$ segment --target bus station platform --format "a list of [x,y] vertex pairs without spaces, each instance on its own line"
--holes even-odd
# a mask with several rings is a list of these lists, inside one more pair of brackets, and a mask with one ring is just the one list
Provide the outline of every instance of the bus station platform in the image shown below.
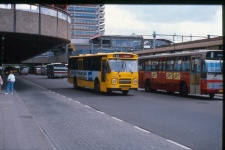
[[[59,102],[63,102],[62,109],[63,114],[52,114],[49,109],[49,113],[43,113],[41,117],[34,113],[38,110],[32,110],[24,100],[26,95],[19,93],[22,91],[17,91],[16,88],[13,94],[5,94],[5,89],[6,83],[5,81],[0,94],[0,150],[76,150],[119,150],[185,150],[192,149],[179,144],[137,127],[125,122],[121,122],[119,119],[113,118],[108,115],[104,115],[80,103],[76,103],[72,100],[62,100],[62,97],[52,95],[53,100]],[[44,106],[36,106],[36,104],[30,104],[35,106],[33,108],[44,109]],[[67,105],[72,106],[74,109],[64,108]],[[60,122],[63,128],[55,122]],[[51,119],[52,123],[48,123],[49,119]],[[40,92],[44,91],[39,88]],[[69,117],[69,121],[65,120]],[[18,77],[16,81],[20,80]],[[57,105],[53,106],[57,108]],[[48,94],[51,95],[50,91]]]
[[0,93],[0,150],[49,150],[54,149],[53,147],[46,136],[43,131],[35,120],[32,116],[30,112],[23,102],[23,101],[15,90],[13,94],[5,94],[5,86],[2,86],[2,90]]

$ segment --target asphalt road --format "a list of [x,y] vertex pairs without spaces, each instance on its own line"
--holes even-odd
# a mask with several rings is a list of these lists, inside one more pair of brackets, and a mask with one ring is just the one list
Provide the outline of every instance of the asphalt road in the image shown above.
[[[70,97],[81,103],[103,112],[111,116],[113,116],[128,123],[139,127],[160,136],[195,150],[222,150],[222,114],[223,110],[222,108],[223,104],[222,97],[216,97],[211,101],[208,96],[204,96],[190,95],[186,97],[181,97],[177,94],[169,94],[165,92],[147,93],[142,90],[134,91],[130,91],[128,95],[124,96],[121,92],[114,92],[110,95],[104,94],[97,94],[90,90],[76,90],[72,88],[73,86],[67,82],[67,79],[49,79],[45,76],[28,74],[30,75],[17,76],[18,78],[22,78],[65,96]],[[30,88],[21,80],[15,84],[15,89],[20,91],[28,89]]]

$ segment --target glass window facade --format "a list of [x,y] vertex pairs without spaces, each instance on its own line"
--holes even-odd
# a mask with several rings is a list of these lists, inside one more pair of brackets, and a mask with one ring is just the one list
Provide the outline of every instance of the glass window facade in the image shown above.
[[104,15],[100,15],[104,9],[100,9],[105,5],[69,5],[68,8],[68,12],[70,13],[71,19],[71,39],[82,39],[84,38],[89,39],[94,36],[101,34],[104,34],[101,24],[102,26],[104,23]]

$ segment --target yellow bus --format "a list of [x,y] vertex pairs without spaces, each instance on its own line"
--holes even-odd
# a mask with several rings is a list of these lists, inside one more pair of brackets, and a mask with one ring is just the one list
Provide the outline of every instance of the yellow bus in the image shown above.
[[80,88],[87,88],[95,90],[96,93],[105,92],[110,93],[113,91],[122,91],[123,94],[126,95],[128,94],[129,90],[138,90],[138,56],[137,54],[121,52],[116,53],[108,53],[86,54],[81,54],[78,56],[70,56],[68,62],[68,79],[67,77],[69,83],[73,84],[75,89]]

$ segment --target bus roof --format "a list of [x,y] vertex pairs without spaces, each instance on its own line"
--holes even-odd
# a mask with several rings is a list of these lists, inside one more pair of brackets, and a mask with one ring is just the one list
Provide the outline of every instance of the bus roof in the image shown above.
[[68,58],[75,58],[80,57],[84,57],[97,56],[104,56],[109,55],[120,54],[124,54],[137,55],[137,54],[125,52],[114,52],[110,53],[102,53],[88,54],[80,54],[77,56],[71,56]]
[[208,52],[222,52],[222,50],[198,50],[194,51],[186,51],[171,53],[159,53],[154,55],[140,56],[139,55],[139,59],[154,58],[165,57],[169,57],[174,56],[172,57],[179,56],[187,56],[195,54],[206,54]]

